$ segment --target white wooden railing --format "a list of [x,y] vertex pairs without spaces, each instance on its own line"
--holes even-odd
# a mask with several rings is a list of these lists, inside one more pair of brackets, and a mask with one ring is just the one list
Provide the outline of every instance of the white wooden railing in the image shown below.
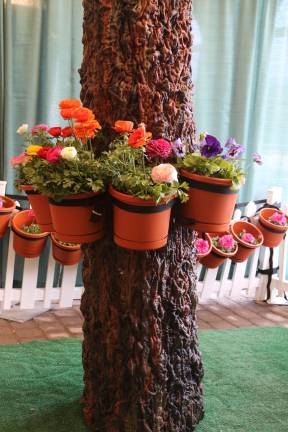
[[[22,278],[20,282],[21,287],[16,287],[15,278],[19,271],[15,265],[19,259],[15,255],[13,248],[13,233],[10,231],[8,247],[2,249],[7,253],[6,267],[2,269],[4,284],[0,289],[0,311],[14,310],[41,309],[45,310],[54,307],[64,308],[72,306],[74,301],[81,298],[83,287],[76,284],[77,276],[81,270],[81,264],[73,266],[64,267],[53,260],[50,244],[46,248],[46,256],[34,259],[25,259]],[[215,299],[228,296],[232,298],[244,295],[257,300],[265,300],[267,293],[267,275],[257,275],[257,268],[264,269],[269,268],[269,248],[259,248],[246,262],[234,264],[228,259],[220,268],[207,270],[199,264],[197,270],[198,277],[197,288],[200,300]],[[285,299],[285,292],[288,288],[288,283],[286,279],[287,261],[287,237],[279,249],[274,249],[274,267],[279,266],[279,272],[273,276],[271,287],[271,303],[288,304]],[[251,216],[256,208],[254,203],[249,203],[242,211],[242,215]],[[268,190],[268,200],[270,204],[274,203],[280,198]],[[37,287],[39,269],[44,274],[42,278],[43,286]],[[237,209],[233,217],[238,219],[241,215],[241,211]]]

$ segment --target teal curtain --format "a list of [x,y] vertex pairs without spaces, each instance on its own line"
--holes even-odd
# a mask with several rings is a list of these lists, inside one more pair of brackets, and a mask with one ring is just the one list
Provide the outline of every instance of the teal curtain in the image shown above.
[[[195,96],[194,101],[198,131],[208,131],[221,139],[222,143],[231,135],[247,148],[247,157],[244,163],[248,171],[247,182],[240,197],[243,200],[262,198],[269,186],[282,186],[285,192],[284,203],[288,200],[287,188],[288,178],[288,145],[287,141],[288,131],[288,0],[194,0],[194,43],[193,68],[195,88]],[[249,167],[252,152],[262,153],[265,164],[261,167]]]
[[39,123],[45,123],[51,126],[59,124],[59,118],[57,104],[60,99],[74,97],[79,98],[80,87],[78,69],[81,63],[82,53],[82,2],[78,0],[5,0],[0,10],[0,21],[1,25],[0,36],[0,85],[4,90],[1,94],[0,104],[5,104],[1,106],[0,120],[1,158],[3,163],[0,177],[8,180],[8,192],[13,192],[13,172],[9,165],[9,160],[11,156],[20,152],[22,140],[16,133],[17,127],[23,123],[28,123],[30,127]]

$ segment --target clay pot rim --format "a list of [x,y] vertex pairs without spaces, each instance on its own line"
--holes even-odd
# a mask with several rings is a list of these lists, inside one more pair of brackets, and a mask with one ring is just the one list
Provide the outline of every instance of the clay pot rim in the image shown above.
[[[234,256],[238,251],[238,243],[236,243],[236,246],[235,251],[227,253],[224,252],[214,246],[212,242],[212,251],[213,251],[219,255],[223,257],[228,258]],[[210,238],[211,236],[211,242],[213,237],[216,237],[222,234],[224,235],[226,234],[230,234],[230,232],[226,231],[228,232],[220,233],[209,233]]]
[[[287,221],[288,223],[288,218],[285,214],[282,210],[278,210],[273,208],[263,208],[265,209],[261,209],[259,213],[259,218],[261,222],[269,228],[270,228],[276,231],[281,231],[285,230],[285,232],[288,228],[288,225],[284,226],[274,224],[269,221],[268,220],[267,218],[272,214],[276,212],[280,213],[285,215]],[[268,213],[268,214],[265,218],[264,214],[265,214]]]
[[221,186],[227,186],[231,187],[232,185],[232,180],[206,176],[197,174],[186,169],[180,169],[180,174],[187,178],[195,180],[204,183],[213,184]]
[[156,207],[157,205],[166,204],[176,198],[176,195],[168,200],[167,201],[163,200],[157,204],[156,204],[155,200],[151,199],[149,200],[145,200],[137,197],[133,195],[131,195],[121,192],[116,189],[111,185],[109,185],[108,191],[111,196],[125,203],[137,206],[141,206],[146,207],[146,206],[153,207],[151,206]]
[[47,196],[49,200],[49,205],[50,204],[52,205],[54,204],[50,202],[50,200],[57,202],[59,201],[59,202],[67,200],[75,200],[88,198],[104,194],[104,191],[100,191],[96,192],[90,191],[92,192],[82,192],[84,193],[66,195],[60,199],[58,200],[54,200],[56,199],[49,196]]
[[22,184],[24,185],[20,185],[18,186],[19,190],[24,191],[34,191],[34,189],[32,185],[28,185]]
[[[212,241],[210,235],[207,233],[200,233],[201,235],[204,234],[205,236],[205,241],[206,239],[209,243],[209,249],[206,253],[200,254],[198,254],[196,253],[198,259],[199,259],[203,258],[207,256],[211,253],[212,249]],[[199,236],[199,232],[198,234],[198,238],[200,238]]]
[[57,238],[54,232],[51,232],[50,234],[52,241],[55,245],[61,249],[69,252],[70,251],[75,251],[80,250],[81,246],[82,245],[78,244],[74,246],[70,246],[61,244]]
[[43,232],[39,234],[34,234],[28,233],[22,230],[16,225],[15,224],[15,219],[17,222],[17,218],[19,214],[27,213],[30,211],[28,210],[22,210],[22,211],[15,213],[15,214],[11,220],[11,227],[13,231],[23,237],[32,238],[36,238],[41,239],[49,236],[51,234],[48,232]]
[[13,211],[16,207],[16,204],[14,200],[6,196],[0,196],[0,198],[3,202],[4,200],[4,206],[5,204],[5,203],[9,205],[9,207],[1,207],[0,210],[1,213],[9,213]]
[[[263,234],[262,233],[256,226],[249,222],[245,221],[236,221],[230,225],[230,230],[232,234],[235,239],[240,245],[250,249],[255,249],[263,244],[264,238]],[[239,222],[248,226],[248,227],[252,227],[251,226],[258,232],[258,236],[261,237],[261,241],[255,245],[253,245],[244,241],[236,234],[234,230],[234,226]]]

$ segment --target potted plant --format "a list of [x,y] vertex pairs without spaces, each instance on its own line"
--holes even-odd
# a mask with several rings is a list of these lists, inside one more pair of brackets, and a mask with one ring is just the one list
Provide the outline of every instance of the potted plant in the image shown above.
[[80,244],[73,244],[60,241],[55,233],[51,233],[52,245],[52,250],[53,258],[57,261],[63,265],[72,265],[76,264],[80,261],[81,257],[81,253]]
[[149,250],[161,248],[166,245],[168,234],[171,209],[178,196],[183,203],[187,198],[185,191],[188,186],[184,183],[180,184],[178,180],[177,171],[173,165],[165,162],[172,153],[171,143],[164,139],[152,140],[151,134],[146,133],[145,125],[141,124],[133,131],[133,122],[119,121],[115,123],[114,130],[120,134],[111,145],[111,150],[105,153],[101,160],[102,164],[103,174],[110,185],[109,190],[113,204],[114,226],[114,240],[116,244],[124,248],[134,250]]
[[264,238],[263,245],[272,248],[277,247],[281,243],[288,228],[288,219],[283,211],[272,208],[264,208],[260,211],[257,226],[262,233]]
[[[217,138],[211,135],[205,133],[200,135],[199,143],[195,144],[193,150],[185,155],[179,162],[182,178],[189,183],[189,200],[182,206],[181,211],[183,217],[190,222],[191,228],[203,232],[223,232],[228,229],[233,213],[239,189],[246,179],[243,171],[240,166],[240,157],[244,151],[244,147],[236,142],[234,138],[230,138],[223,148]],[[254,154],[253,160],[258,163],[261,163],[260,155]]]
[[232,258],[237,253],[238,249],[238,245],[231,234],[228,232],[220,234],[216,233],[209,233],[212,243],[212,249],[209,255],[201,259],[201,263],[208,268],[215,268],[219,266],[224,262],[226,258]]
[[254,252],[256,248],[261,246],[263,242],[263,236],[260,230],[254,225],[246,221],[239,220],[231,224],[230,230],[234,238],[238,244],[238,252],[230,259],[234,262],[242,262],[248,259],[249,256]]
[[14,234],[13,239],[13,247],[17,255],[22,256],[26,258],[35,258],[41,255],[46,243],[47,237],[49,236],[49,232],[43,232],[37,223],[35,217],[33,210],[25,210],[16,213],[12,219],[11,228]]
[[25,155],[33,159],[33,167],[28,161],[21,165],[21,169],[30,180],[34,190],[48,199],[53,229],[60,241],[71,243],[83,243],[98,240],[104,236],[104,202],[103,198],[104,184],[100,176],[100,166],[94,155],[91,145],[91,140],[101,128],[92,111],[80,105],[80,101],[72,99],[60,101],[59,106],[62,118],[69,121],[69,126],[63,128],[59,127],[53,127],[42,133],[52,145],[39,146],[31,157],[31,145],[27,149]]
[[212,249],[212,244],[211,237],[206,233],[198,233],[198,237],[195,243],[196,251],[196,255],[198,259],[202,262],[202,258],[203,258],[210,254],[210,253]]
[[0,237],[1,239],[4,235],[8,226],[12,213],[14,210],[16,206],[15,202],[11,199],[5,196],[0,196]]

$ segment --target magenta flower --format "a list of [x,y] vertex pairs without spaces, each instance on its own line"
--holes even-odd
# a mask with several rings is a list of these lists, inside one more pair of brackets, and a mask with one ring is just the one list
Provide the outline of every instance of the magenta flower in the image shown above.
[[223,149],[222,148],[220,143],[217,139],[217,138],[211,135],[206,135],[204,139],[200,144],[200,151],[201,155],[207,158],[214,157],[215,157],[221,153]]
[[165,159],[171,154],[172,148],[171,143],[164,139],[158,139],[156,140],[150,140],[146,145],[146,152],[148,156],[150,159],[157,158],[161,158]]
[[283,226],[287,225],[287,219],[284,213],[276,212],[269,217],[269,221],[277,225],[281,225]]
[[10,163],[12,166],[21,165],[28,161],[29,160],[29,156],[27,156],[24,152],[16,156],[14,156],[10,159]]
[[208,241],[201,238],[198,238],[195,243],[196,249],[197,254],[204,254],[208,252],[209,250],[209,243]]
[[35,217],[35,213],[33,209],[29,209],[28,214],[28,216],[32,219],[36,218]]
[[235,246],[235,242],[233,236],[229,234],[225,235],[224,235],[218,239],[218,243],[220,248],[224,250],[229,251],[233,250]]
[[241,237],[241,239],[245,242],[250,244],[254,244],[256,243],[256,239],[255,238],[251,233],[245,232]]
[[62,148],[61,146],[55,146],[55,147],[48,148],[50,149],[46,152],[46,160],[50,163],[54,163],[58,161],[60,159]]
[[50,128],[45,124],[37,124],[39,125],[35,125],[31,130],[32,134],[38,133],[36,132],[40,130],[41,130],[45,132]]

